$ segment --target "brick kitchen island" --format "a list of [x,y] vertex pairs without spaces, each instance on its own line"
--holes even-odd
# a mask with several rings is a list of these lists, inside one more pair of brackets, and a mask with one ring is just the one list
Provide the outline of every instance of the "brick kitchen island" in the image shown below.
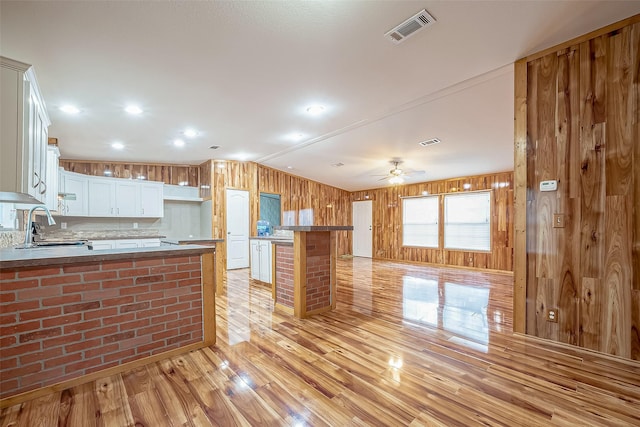
[[215,344],[215,311],[214,278],[215,247],[186,245],[148,248],[91,251],[84,247],[20,249],[0,249],[0,400],[0,406],[5,407],[53,390],[58,390],[186,351]]
[[273,280],[273,292],[275,307],[301,318],[331,310],[335,308],[336,277],[336,260],[337,252],[336,235],[337,231],[353,230],[353,226],[279,226],[275,229],[294,231],[293,242],[281,241],[274,241],[273,260],[274,267]]

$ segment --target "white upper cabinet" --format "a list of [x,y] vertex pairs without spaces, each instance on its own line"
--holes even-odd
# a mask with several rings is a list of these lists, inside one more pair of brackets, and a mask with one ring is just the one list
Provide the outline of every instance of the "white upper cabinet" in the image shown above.
[[50,187],[46,180],[48,129],[50,123],[44,100],[40,92],[33,67],[11,59],[0,57],[1,72],[0,77],[0,96],[1,100],[0,111],[1,120],[0,191],[27,193],[44,203],[46,199],[48,191],[57,192],[57,190]]
[[163,191],[164,187],[163,183],[157,182],[143,182],[140,186],[140,208],[138,216],[145,217],[163,217],[164,215]]
[[59,181],[59,188],[62,196],[59,202],[58,214],[69,216],[88,216],[88,177],[84,175],[60,170]]
[[58,211],[59,207],[58,199],[58,195],[60,187],[59,180],[59,157],[60,155],[58,147],[54,145],[48,145],[46,155],[46,171],[45,176],[47,187],[45,204],[50,211]]
[[[60,176],[81,176],[86,180],[87,192],[87,212],[83,214],[72,214],[65,210],[60,212],[64,215],[86,216],[97,217],[127,217],[131,218],[144,217],[152,217],[156,218],[163,217],[164,210],[163,197],[163,183],[125,179],[100,177],[77,174],[63,171]],[[65,193],[71,192],[65,188]]]
[[88,177],[88,215],[90,216],[103,217],[116,216],[115,199],[115,182],[108,179],[94,178]]

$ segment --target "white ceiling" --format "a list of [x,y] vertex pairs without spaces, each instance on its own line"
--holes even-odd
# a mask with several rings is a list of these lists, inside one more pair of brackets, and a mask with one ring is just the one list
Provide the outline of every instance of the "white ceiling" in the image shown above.
[[[280,1],[176,2],[126,1],[46,2],[1,0],[0,54],[34,65],[51,119],[50,136],[58,138],[63,158],[198,164],[208,159],[249,160],[351,191],[385,185],[374,175],[387,173],[392,158],[402,158],[404,168],[427,171],[411,179],[423,181],[513,169],[513,62],[520,58],[640,12],[640,1]],[[396,46],[383,37],[384,33],[425,7],[438,22]],[[188,125],[202,132],[179,150],[172,143]],[[129,117],[122,108],[132,101],[145,109],[140,117]],[[310,118],[305,107],[319,102],[327,108],[324,115]],[[80,107],[81,114],[68,116],[58,108],[69,102]],[[417,143],[436,136],[443,143],[426,148]],[[127,146],[122,152],[109,146],[117,139]],[[296,143],[286,136],[303,132],[305,137]],[[207,148],[219,144],[218,151]],[[330,166],[341,161],[343,167]]]

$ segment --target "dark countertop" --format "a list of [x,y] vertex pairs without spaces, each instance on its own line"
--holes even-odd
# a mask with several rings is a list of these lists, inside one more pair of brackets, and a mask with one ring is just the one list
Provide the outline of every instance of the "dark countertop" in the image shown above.
[[6,248],[0,250],[0,269],[54,265],[60,265],[78,263],[87,263],[111,260],[124,259],[128,260],[164,256],[185,256],[198,255],[215,251],[215,247],[210,247],[195,245],[181,245],[179,246],[164,246],[145,248],[111,249],[101,250],[89,250],[87,246],[76,246],[44,247],[24,249]]
[[220,243],[224,242],[224,239],[219,239],[203,237],[188,237],[186,238],[161,238],[161,242],[173,245],[196,244],[202,244],[207,245],[213,243]]
[[82,239],[90,241],[109,240],[133,240],[156,239],[162,239],[167,236],[161,235],[133,235],[123,234],[121,235],[106,236],[102,236],[96,237],[97,236],[89,237],[85,237]]
[[253,240],[265,240],[270,241],[276,243],[276,242],[281,243],[293,242],[293,236],[289,237],[283,236],[277,236],[272,235],[268,236],[253,236],[248,239]]
[[353,226],[275,226],[274,229],[281,230],[286,230],[307,232],[320,231],[349,231],[353,230]]

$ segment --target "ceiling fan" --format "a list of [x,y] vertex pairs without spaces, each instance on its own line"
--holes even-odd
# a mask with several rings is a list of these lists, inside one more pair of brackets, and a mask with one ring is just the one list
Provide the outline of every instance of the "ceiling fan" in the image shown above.
[[393,167],[383,178],[379,179],[380,181],[387,180],[391,184],[395,185],[404,183],[405,179],[413,175],[424,174],[425,171],[408,170],[404,170],[398,167],[402,162],[403,164],[402,160],[395,159],[390,161]]

